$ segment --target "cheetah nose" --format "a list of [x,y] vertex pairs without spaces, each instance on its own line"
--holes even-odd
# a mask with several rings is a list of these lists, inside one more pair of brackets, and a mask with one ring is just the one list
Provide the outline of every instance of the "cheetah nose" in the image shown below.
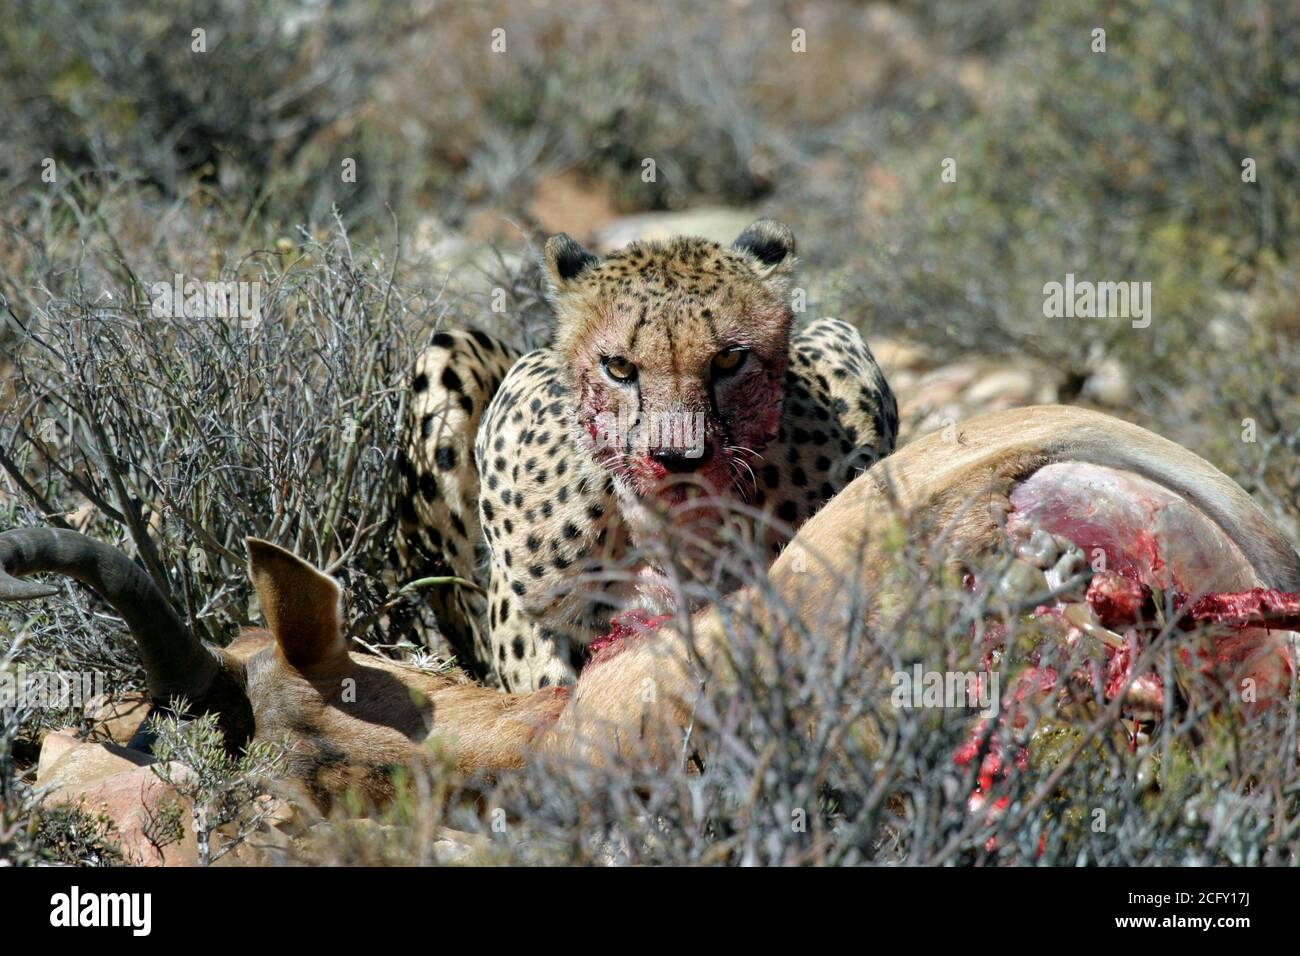
[[708,461],[711,456],[711,449],[706,448],[703,453],[692,457],[682,450],[669,448],[661,448],[651,452],[650,457],[670,472],[677,473],[686,473],[696,470]]

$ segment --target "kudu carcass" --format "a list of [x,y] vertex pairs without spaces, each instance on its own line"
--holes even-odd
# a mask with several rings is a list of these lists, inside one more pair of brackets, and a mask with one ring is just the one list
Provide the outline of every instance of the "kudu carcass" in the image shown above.
[[[1134,425],[1083,409],[1049,406],[982,415],[961,425],[954,437],[939,432],[915,441],[855,480],[808,523],[771,567],[768,589],[747,588],[730,598],[793,647],[809,641],[832,647],[844,639],[837,609],[848,586],[888,602],[885,571],[900,518],[915,542],[959,574],[989,552],[1012,549],[1075,585],[1044,601],[1044,611],[1060,620],[1062,634],[1132,635],[1158,594],[1188,621],[1216,623],[1207,664],[1225,685],[1250,678],[1262,703],[1290,688],[1293,665],[1290,630],[1300,627],[1300,556],[1243,489],[1194,453]],[[337,583],[274,544],[249,539],[249,567],[268,627],[245,632],[224,650],[204,646],[190,633],[143,573],[121,553],[70,532],[18,529],[0,535],[0,599],[19,600],[49,596],[54,590],[15,577],[48,570],[73,576],[98,592],[123,615],[138,642],[156,703],[183,694],[199,710],[219,712],[229,745],[288,734],[295,743],[291,773],[323,798],[352,787],[380,800],[391,790],[387,770],[420,759],[435,738],[461,770],[489,772],[519,766],[532,754],[597,762],[617,751],[647,750],[668,764],[682,753],[662,745],[687,726],[703,674],[726,681],[724,613],[717,607],[697,612],[686,629],[670,625],[624,638],[593,657],[571,690],[551,688],[528,695],[509,695],[349,650],[344,644]],[[1159,698],[1164,688],[1133,670],[1135,659],[1118,646],[1112,655],[1114,693]],[[1077,555],[1104,556],[1106,572],[1093,574]],[[764,592],[780,601],[780,615],[766,611]],[[801,637],[786,621],[802,619]]]

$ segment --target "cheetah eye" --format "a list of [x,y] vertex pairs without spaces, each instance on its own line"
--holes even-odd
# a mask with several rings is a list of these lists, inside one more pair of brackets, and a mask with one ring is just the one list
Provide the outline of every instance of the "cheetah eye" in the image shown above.
[[713,372],[715,377],[724,377],[737,371],[745,362],[749,353],[749,349],[742,347],[732,347],[721,351],[713,358],[712,365]]
[[610,356],[603,359],[603,366],[607,375],[616,382],[622,384],[629,383],[636,379],[637,369],[633,363],[621,356]]

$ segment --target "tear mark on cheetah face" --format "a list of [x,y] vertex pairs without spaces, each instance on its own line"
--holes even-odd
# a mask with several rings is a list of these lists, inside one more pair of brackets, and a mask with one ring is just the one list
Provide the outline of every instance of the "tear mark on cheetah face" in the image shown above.
[[788,365],[792,314],[788,299],[788,279],[795,260],[795,240],[787,225],[764,219],[747,228],[729,249],[700,238],[682,237],[666,243],[636,243],[601,260],[564,234],[547,241],[545,259],[557,321],[554,348],[562,355],[575,403],[576,433],[588,452],[633,496],[673,506],[698,495],[751,497],[754,478],[752,464],[777,436],[782,416],[783,385]]

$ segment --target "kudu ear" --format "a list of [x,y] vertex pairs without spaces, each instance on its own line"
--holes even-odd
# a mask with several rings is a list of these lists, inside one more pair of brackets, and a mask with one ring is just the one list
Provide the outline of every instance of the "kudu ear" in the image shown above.
[[249,558],[249,574],[259,598],[263,614],[285,660],[299,670],[347,653],[341,623],[341,589],[337,582],[294,554],[264,540],[248,537],[246,542]]

